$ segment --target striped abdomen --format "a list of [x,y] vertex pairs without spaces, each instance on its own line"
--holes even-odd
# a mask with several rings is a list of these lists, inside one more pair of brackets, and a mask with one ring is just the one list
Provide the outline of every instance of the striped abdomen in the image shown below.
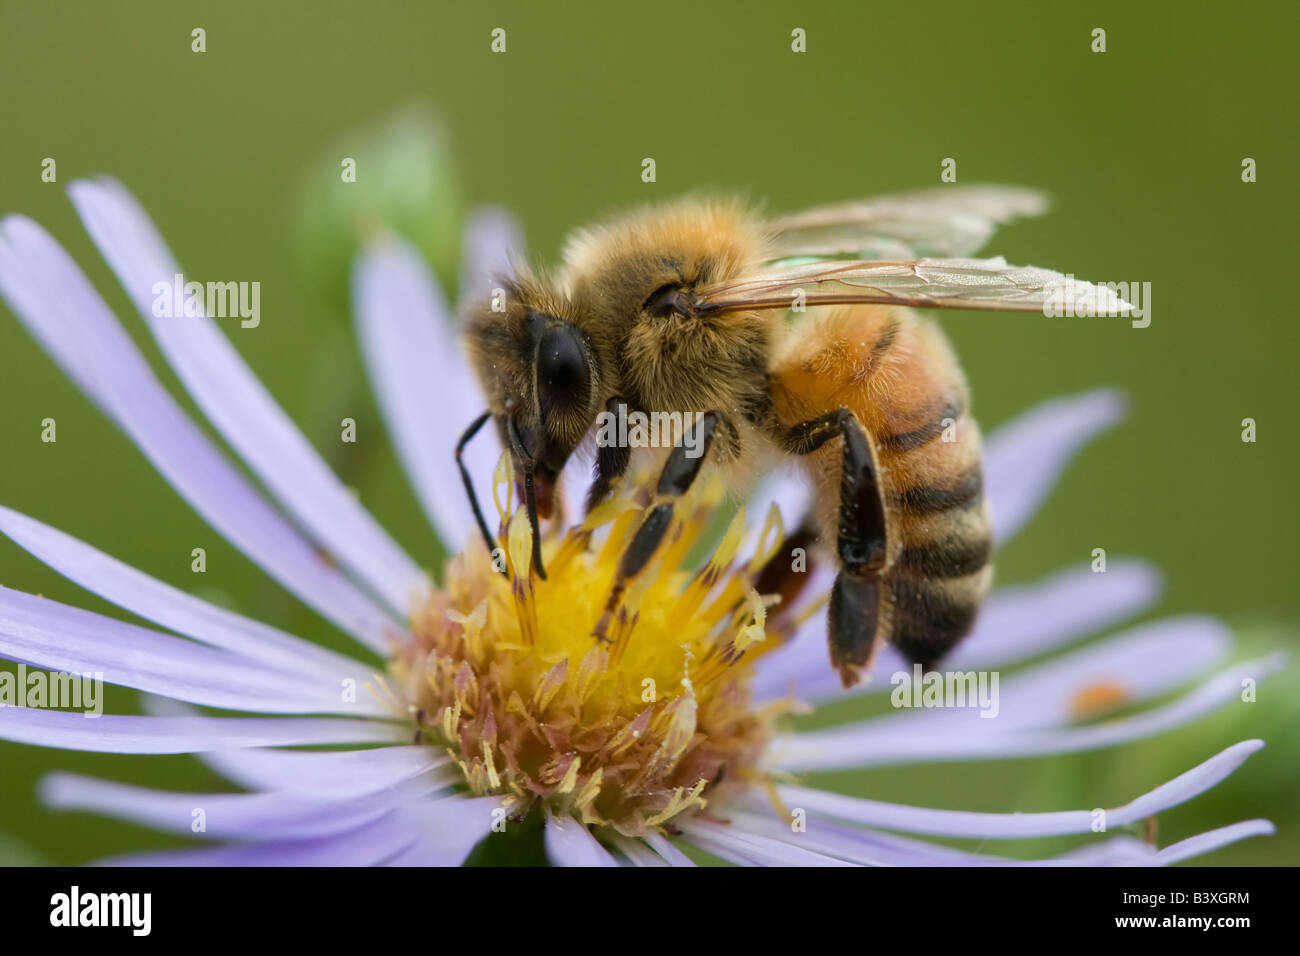
[[[969,631],[991,580],[991,528],[983,493],[979,430],[969,414],[965,381],[945,338],[936,326],[904,309],[851,305],[809,313],[781,349],[773,368],[773,401],[779,419],[786,427],[840,407],[850,407],[871,437],[886,514],[887,559],[879,595],[877,639],[889,639],[909,660],[931,666]],[[823,544],[833,551],[838,519],[841,442],[835,441],[804,459],[816,489]]]

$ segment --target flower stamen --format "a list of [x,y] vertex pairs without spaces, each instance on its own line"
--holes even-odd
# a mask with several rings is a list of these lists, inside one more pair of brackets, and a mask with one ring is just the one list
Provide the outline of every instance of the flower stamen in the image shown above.
[[[628,492],[596,508],[577,527],[542,531],[549,577],[542,581],[532,568],[532,534],[523,508],[499,517],[508,576],[501,576],[484,550],[476,548],[449,561],[445,584],[411,617],[416,644],[393,661],[392,669],[409,704],[429,716],[421,726],[459,765],[468,791],[509,796],[521,807],[568,814],[587,825],[635,836],[663,827],[678,816],[700,810],[722,790],[762,776],[755,767],[781,709],[751,707],[748,689],[754,659],[791,632],[783,619],[774,629],[767,608],[779,598],[759,594],[754,583],[784,529],[770,512],[762,539],[763,553],[744,563],[736,560],[744,530],[744,509],[734,516],[710,557],[696,570],[685,565],[723,498],[719,481],[705,481],[674,503],[674,516],[664,539],[649,560],[630,573],[623,557],[656,499],[647,486],[628,482]],[[500,506],[512,503],[510,489],[497,487],[492,494]],[[509,469],[497,468],[499,486],[509,484]]]

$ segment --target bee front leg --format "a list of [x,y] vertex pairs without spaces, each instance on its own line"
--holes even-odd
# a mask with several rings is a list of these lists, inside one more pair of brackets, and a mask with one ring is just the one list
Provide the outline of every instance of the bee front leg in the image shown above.
[[777,437],[788,454],[808,455],[839,435],[843,441],[837,547],[841,568],[832,590],[828,610],[828,628],[831,660],[847,688],[858,682],[862,670],[870,663],[878,633],[881,579],[887,562],[886,514],[869,437],[850,409],[842,409],[796,424]]
[[672,450],[661,472],[656,489],[656,497],[662,500],[647,513],[620,561],[605,612],[595,628],[596,637],[607,641],[609,619],[621,599],[627,581],[639,574],[654,555],[670,527],[674,508],[673,499],[679,498],[687,492],[700,472],[719,427],[725,421],[718,412],[707,412],[692,427],[691,440],[680,441]]
[[[587,494],[585,506],[588,513],[607,498],[612,488],[613,482],[625,474],[630,461],[631,449],[626,445],[614,443],[599,443],[597,449],[594,480]],[[606,404],[606,413],[615,417],[626,416],[628,407],[627,400],[620,397],[613,397]]]

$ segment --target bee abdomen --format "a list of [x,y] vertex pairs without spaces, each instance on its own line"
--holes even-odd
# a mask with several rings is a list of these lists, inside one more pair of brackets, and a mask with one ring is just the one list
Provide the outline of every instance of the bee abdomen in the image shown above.
[[950,427],[965,415],[965,399],[956,398],[950,401],[927,422],[919,427],[901,431],[879,434],[876,439],[879,448],[886,453],[900,453],[912,451],[928,444],[938,438]]
[[992,542],[986,528],[972,532],[958,532],[935,541],[902,547],[896,555],[894,567],[896,571],[914,576],[941,579],[967,577],[980,571],[990,562],[992,555]]
[[939,484],[924,484],[892,493],[888,503],[895,508],[917,515],[923,515],[954,510],[968,510],[983,502],[983,483],[982,470],[977,462],[952,481]]
[[894,491],[889,495],[897,544],[886,578],[891,609],[888,639],[912,662],[930,668],[970,631],[990,582],[993,547],[991,527],[983,495],[981,469],[977,459],[952,479],[935,477],[932,482]]
[[991,571],[986,561],[980,569],[968,576],[943,578],[919,577],[908,574],[892,574],[888,576],[888,597],[891,607],[889,640],[909,661],[930,669],[971,630],[991,577]]

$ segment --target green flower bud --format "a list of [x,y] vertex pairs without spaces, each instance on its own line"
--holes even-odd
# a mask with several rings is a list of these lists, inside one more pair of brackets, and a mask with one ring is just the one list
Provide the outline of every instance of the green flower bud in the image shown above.
[[349,287],[352,266],[365,238],[384,230],[398,233],[423,252],[448,293],[454,290],[460,255],[461,199],[459,181],[445,132],[427,109],[410,106],[382,123],[345,134],[308,172],[299,191],[295,233],[298,259],[304,282],[341,318],[350,314]]

